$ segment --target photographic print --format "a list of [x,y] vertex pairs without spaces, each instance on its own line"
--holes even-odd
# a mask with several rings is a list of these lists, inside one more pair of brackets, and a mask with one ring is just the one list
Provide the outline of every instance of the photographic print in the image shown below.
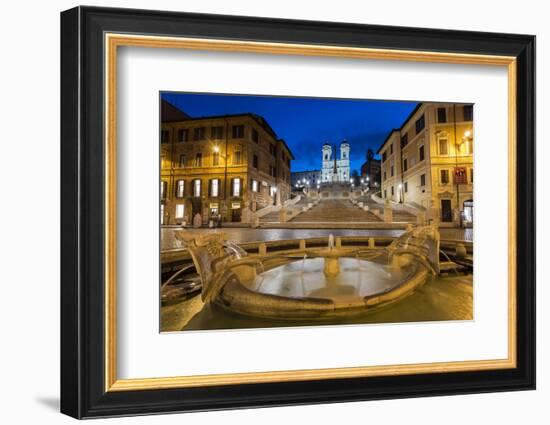
[[473,105],[448,103],[164,92],[160,96],[160,152],[161,332],[200,330],[460,320],[473,320]]

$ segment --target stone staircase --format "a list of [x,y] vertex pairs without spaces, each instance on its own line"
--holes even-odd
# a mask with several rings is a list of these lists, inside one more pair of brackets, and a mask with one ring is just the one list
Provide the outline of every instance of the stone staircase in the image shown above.
[[300,214],[292,219],[291,222],[295,223],[302,222],[380,222],[380,219],[370,211],[364,211],[352,204],[349,200],[327,199],[328,200],[323,200],[309,210]]
[[416,223],[417,219],[415,215],[406,211],[396,210],[398,209],[393,209],[393,222],[401,222],[412,223]]

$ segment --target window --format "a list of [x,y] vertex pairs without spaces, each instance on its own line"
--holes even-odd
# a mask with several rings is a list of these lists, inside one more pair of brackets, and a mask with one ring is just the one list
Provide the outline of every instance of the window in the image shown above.
[[275,156],[276,154],[276,149],[275,145],[271,144],[269,144],[269,150],[271,155]]
[[385,172],[384,170],[383,177],[384,182],[387,178],[387,174],[386,171]]
[[214,152],[213,155],[213,166],[219,166],[219,162],[220,156],[219,152]]
[[166,157],[165,155],[161,155],[161,168],[168,168],[166,162]]
[[424,161],[425,157],[424,145],[423,145],[419,147],[419,161]]
[[474,172],[473,168],[470,168],[470,183],[473,183],[474,181]]
[[403,161],[403,171],[407,171],[408,167],[408,163],[407,158],[404,158]]
[[425,174],[422,174],[420,177],[420,186],[425,186],[426,184],[426,178]]
[[441,107],[439,108],[437,108],[437,119],[438,123],[445,123],[447,122],[446,109],[447,108]]
[[394,167],[393,163],[390,167],[390,177],[393,177],[394,175]]
[[161,133],[161,143],[168,143],[169,141],[169,131],[167,130],[162,130]]
[[162,203],[160,206],[160,224],[163,225],[164,223],[164,206]]
[[189,135],[189,130],[187,129],[179,129],[178,132],[178,141],[180,142],[184,142],[188,141]]
[[384,198],[387,198],[387,190],[384,190]]
[[186,155],[184,154],[180,154],[179,157],[179,166],[180,168],[184,168],[185,167],[186,159]]
[[440,170],[440,180],[441,184],[449,184],[449,170]]
[[473,105],[465,105],[464,108],[464,121],[473,121]]
[[385,162],[387,159],[387,155],[385,150],[382,154],[382,162]]
[[179,198],[183,198],[185,193],[184,191],[185,189],[185,184],[184,180],[178,180],[176,184],[176,197]]
[[253,156],[253,164],[252,164],[254,168],[258,169],[259,166],[258,161],[258,157],[255,153]]
[[201,167],[202,165],[202,153],[196,153],[195,158],[195,166],[197,167]]
[[223,130],[224,130],[222,126],[216,126],[211,128],[211,138],[214,139],[222,139],[223,137]]
[[160,195],[161,199],[165,199],[167,190],[167,182],[165,181],[161,181],[160,184]]
[[244,136],[244,125],[233,125],[232,128],[232,138],[243,138]]
[[235,151],[234,156],[234,165],[240,165],[241,163],[241,152],[239,151]]
[[391,143],[390,146],[390,155],[393,154],[393,143]]
[[210,196],[213,197],[217,197],[219,196],[219,192],[220,180],[218,179],[212,179],[210,182]]
[[420,133],[425,127],[425,118],[423,114],[416,122],[415,124],[416,134]]
[[255,143],[259,143],[259,134],[257,130],[256,129],[252,129],[252,139]]
[[178,219],[182,219],[184,216],[184,204],[177,204],[176,207],[175,218]]
[[401,148],[405,147],[408,143],[408,133],[405,133],[401,138]]
[[395,187],[391,186],[391,196],[394,196],[394,188]]
[[271,165],[269,167],[269,172],[270,176],[275,177],[276,177],[276,167],[275,167]]
[[407,193],[408,191],[408,182],[404,182],[404,192]]
[[251,183],[252,191],[254,192],[258,192],[259,188],[259,182],[256,180],[252,180]]
[[439,150],[439,154],[442,155],[448,155],[448,142],[447,138],[440,138],[438,142]]
[[237,197],[239,197],[241,192],[241,179],[239,178],[235,178],[234,180],[233,178],[232,192],[232,196]]
[[193,196],[196,197],[200,197],[201,195],[201,181],[200,179],[196,179],[195,181],[194,179],[193,192]]
[[205,128],[203,127],[199,127],[194,129],[193,138],[194,141],[197,141],[204,140],[205,136]]

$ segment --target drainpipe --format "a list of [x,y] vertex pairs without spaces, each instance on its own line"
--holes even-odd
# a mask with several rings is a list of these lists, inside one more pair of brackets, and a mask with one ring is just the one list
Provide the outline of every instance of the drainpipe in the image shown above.
[[[453,110],[454,132],[454,139],[455,145],[454,143],[455,153],[455,173],[458,166],[458,151],[457,134],[456,111],[456,104],[453,104]],[[459,213],[459,227],[462,228],[462,219],[460,207],[459,196],[459,184],[458,179],[456,184],[457,198],[456,200],[457,204],[457,209]],[[456,178],[456,175],[452,177]]]

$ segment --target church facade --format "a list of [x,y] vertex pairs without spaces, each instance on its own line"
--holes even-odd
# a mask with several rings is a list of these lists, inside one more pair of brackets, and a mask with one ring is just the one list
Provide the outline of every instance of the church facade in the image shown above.
[[[350,182],[350,144],[344,139],[340,144],[338,153],[337,149],[327,142],[322,146],[322,183],[337,182]],[[336,157],[339,152],[339,158]]]

